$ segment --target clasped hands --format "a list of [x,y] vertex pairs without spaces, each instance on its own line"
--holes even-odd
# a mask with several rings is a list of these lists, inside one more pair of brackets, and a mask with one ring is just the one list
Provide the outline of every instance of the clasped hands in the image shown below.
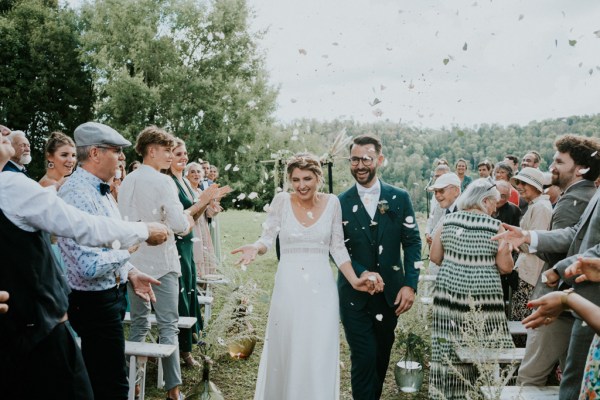
[[[530,301],[527,305],[530,308],[537,308],[533,313],[522,321],[526,328],[536,328],[542,325],[547,325],[556,319],[565,309],[565,305],[562,300],[566,294],[561,291],[554,291],[543,296],[538,299]],[[577,276],[575,282],[579,283],[585,281],[600,282],[600,258],[588,258],[578,257],[577,261],[570,265],[565,271],[565,278]],[[549,270],[545,272],[548,280],[546,284],[556,286],[560,277],[554,270]]]
[[355,290],[367,292],[372,295],[383,291],[385,285],[382,278],[379,273],[373,272],[368,270],[363,272],[360,276],[351,282],[350,282],[352,286]]

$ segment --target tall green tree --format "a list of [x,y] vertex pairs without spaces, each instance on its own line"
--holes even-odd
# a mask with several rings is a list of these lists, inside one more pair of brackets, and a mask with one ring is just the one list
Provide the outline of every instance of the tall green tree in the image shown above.
[[263,55],[256,49],[260,34],[251,32],[248,25],[251,16],[245,0],[215,0],[204,3],[190,0],[143,0],[123,2],[116,0],[98,0],[84,5],[82,12],[84,27],[85,58],[94,74],[97,118],[127,134],[132,140],[141,129],[149,124],[164,126],[186,141],[191,160],[200,156],[221,167],[231,164],[243,171],[243,180],[239,171],[221,171],[225,180],[233,183],[241,191],[259,184],[261,167],[257,162],[257,155],[253,148],[257,136],[268,130],[272,122],[270,115],[274,112],[276,92],[268,84]]
[[61,130],[70,135],[77,125],[90,119],[93,96],[91,76],[79,59],[80,44],[76,15],[69,9],[59,7],[56,0],[22,0],[20,1],[3,1],[0,16],[0,115],[0,121],[12,128],[26,131],[32,144],[33,160],[30,169],[35,177],[43,174],[43,146],[48,133],[54,130]]

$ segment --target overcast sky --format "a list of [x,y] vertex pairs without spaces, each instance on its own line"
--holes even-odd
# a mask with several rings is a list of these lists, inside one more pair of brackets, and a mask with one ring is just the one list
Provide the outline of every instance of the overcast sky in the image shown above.
[[[484,0],[459,1],[407,0],[247,0],[256,13],[254,29],[269,29],[260,45],[265,54],[272,83],[280,88],[276,118],[285,122],[304,117],[331,120],[338,117],[364,121],[387,119],[419,127],[466,126],[482,123],[525,124],[531,121],[573,115],[600,113],[600,2],[596,0]],[[382,102],[372,106],[376,98]]]

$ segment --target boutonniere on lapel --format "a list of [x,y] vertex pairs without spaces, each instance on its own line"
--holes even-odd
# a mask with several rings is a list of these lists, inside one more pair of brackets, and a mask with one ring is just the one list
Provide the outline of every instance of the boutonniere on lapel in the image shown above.
[[379,211],[382,215],[386,213],[389,209],[389,205],[387,201],[386,200],[382,200],[378,202],[377,207]]

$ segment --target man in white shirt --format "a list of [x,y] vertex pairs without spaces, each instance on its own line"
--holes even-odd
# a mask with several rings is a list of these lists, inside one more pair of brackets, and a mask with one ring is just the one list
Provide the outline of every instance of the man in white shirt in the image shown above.
[[[131,223],[92,216],[64,203],[53,188],[44,188],[22,174],[2,171],[0,178],[0,251],[4,256],[0,272],[0,302],[8,302],[0,307],[5,313],[0,318],[0,398],[93,398],[88,376],[82,359],[81,352],[68,328],[67,312],[69,288],[53,256],[47,232],[66,237],[71,237],[86,245],[109,245],[115,241],[131,246],[143,241],[154,244],[161,244],[166,240],[169,233],[165,225],[157,224]],[[0,142],[0,169],[13,156],[14,150],[7,138],[1,137]],[[31,376],[35,376],[35,385],[31,384]],[[151,291],[145,291],[146,295],[151,296]]]

